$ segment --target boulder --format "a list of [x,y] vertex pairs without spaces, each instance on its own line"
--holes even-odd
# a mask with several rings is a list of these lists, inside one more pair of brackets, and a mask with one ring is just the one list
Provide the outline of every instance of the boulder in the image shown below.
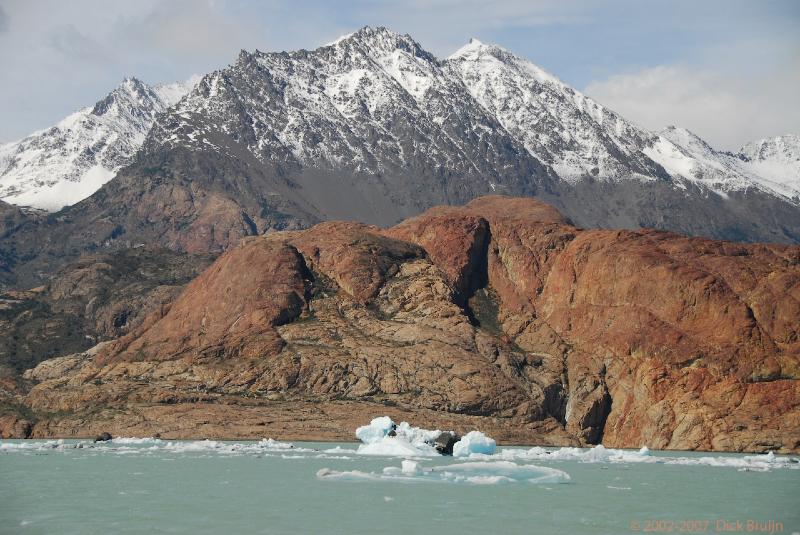
[[442,432],[434,441],[433,445],[438,452],[443,455],[453,455],[453,448],[455,444],[460,438],[459,436],[451,432]]
[[113,437],[110,433],[106,432],[101,432],[94,440],[94,442],[104,442],[111,441]]

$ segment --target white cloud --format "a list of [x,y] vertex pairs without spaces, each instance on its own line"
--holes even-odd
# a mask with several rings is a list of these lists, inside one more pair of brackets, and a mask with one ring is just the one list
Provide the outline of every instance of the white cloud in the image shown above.
[[97,63],[105,63],[113,60],[107,52],[105,47],[95,40],[79,31],[73,24],[66,24],[55,28],[51,31],[48,37],[47,42],[50,47],[61,54],[67,59],[92,62]]
[[589,84],[585,89],[586,94],[645,128],[656,130],[672,124],[688,128],[707,140],[715,148],[733,150],[754,139],[789,133],[800,133],[800,107],[798,103],[800,92],[800,63],[796,59],[753,77],[752,69],[721,73],[702,66],[675,65],[654,67],[628,74],[615,75]]
[[175,63],[181,63],[186,61],[199,62],[211,65],[218,61],[220,67],[234,60],[237,52],[242,48],[247,48],[263,43],[263,33],[250,20],[233,18],[225,12],[223,3],[212,0],[173,0],[156,4],[153,9],[140,16],[120,18],[114,26],[114,34],[127,48],[135,50],[136,55],[146,57],[153,55],[163,57]]

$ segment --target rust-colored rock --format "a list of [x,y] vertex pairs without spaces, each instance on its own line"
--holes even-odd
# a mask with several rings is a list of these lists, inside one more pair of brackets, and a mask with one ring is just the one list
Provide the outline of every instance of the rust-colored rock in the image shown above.
[[305,304],[307,271],[303,259],[295,248],[283,242],[260,239],[246,241],[232,254],[223,255],[205,272],[189,284],[181,295],[168,309],[153,316],[135,331],[103,349],[97,357],[98,362],[108,362],[112,357],[117,361],[154,361],[173,360],[183,356],[216,358],[224,360],[236,358],[248,359],[279,352],[284,343],[273,328],[298,318]]
[[25,375],[35,386],[20,399],[39,418],[31,430],[33,436],[161,433],[164,437],[257,437],[348,439],[356,427],[379,413],[463,432],[476,426],[504,441],[567,445],[603,442],[606,446],[745,451],[798,451],[800,440],[800,247],[733,244],[652,231],[581,230],[572,226],[553,209],[533,199],[483,197],[462,208],[437,208],[388,230],[353,223],[327,222],[305,231],[281,232],[247,240],[222,256],[167,307],[153,315],[130,334],[91,353],[47,361]]

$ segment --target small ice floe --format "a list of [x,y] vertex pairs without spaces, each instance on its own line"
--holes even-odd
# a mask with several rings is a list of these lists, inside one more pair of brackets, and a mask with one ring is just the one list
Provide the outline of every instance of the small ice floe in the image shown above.
[[317,478],[321,480],[354,481],[426,482],[434,482],[457,483],[477,485],[494,485],[504,483],[523,483],[540,484],[565,483],[570,481],[570,477],[567,473],[557,469],[532,465],[522,465],[509,461],[498,461],[484,462],[476,461],[439,466],[423,467],[416,461],[404,460],[399,467],[393,466],[385,467],[380,473],[355,470],[347,471],[340,471],[324,468],[317,472]]
[[742,456],[732,455],[706,456],[661,456],[654,454],[649,448],[644,447],[637,451],[606,448],[601,444],[589,449],[570,447],[555,449],[536,447],[527,449],[517,448],[505,448],[491,456],[476,453],[470,454],[467,458],[479,460],[499,458],[514,461],[574,461],[588,463],[640,463],[674,465],[728,467],[738,468],[742,471],[767,471],[780,468],[800,469],[800,464],[795,457],[777,456],[771,452],[766,454]]
[[495,440],[478,431],[471,431],[453,445],[453,455],[457,457],[465,457],[474,454],[493,455],[496,450],[496,444]]
[[35,451],[39,452],[50,451],[63,451],[96,447],[91,443],[87,443],[82,441],[76,442],[68,442],[62,439],[52,440],[41,441],[35,440],[28,440],[17,442],[4,442],[0,441],[0,451],[5,452],[20,452]]
[[66,441],[62,439],[45,441],[31,440],[8,442],[0,441],[0,452],[25,451],[45,452],[50,451],[65,451],[85,448],[97,453],[123,455],[152,455],[160,452],[173,453],[197,453],[221,455],[242,455],[253,454],[262,456],[288,454],[320,453],[318,449],[300,448],[289,442],[281,442],[270,439],[263,439],[258,442],[227,442],[212,440],[167,440],[156,438],[117,437],[103,442]]
[[225,442],[212,440],[190,441],[170,441],[156,447],[172,452],[193,453],[211,453],[235,455],[248,454],[256,454],[267,455],[273,453],[277,454],[286,453],[298,454],[303,453],[317,453],[317,450],[310,448],[299,448],[288,442],[280,442],[270,438],[255,443]]
[[357,450],[357,454],[366,455],[409,457],[433,457],[441,455],[451,455],[465,457],[475,453],[490,455],[495,452],[496,442],[479,431],[471,431],[462,438],[452,431],[430,430],[412,426],[406,422],[396,424],[387,416],[374,418],[368,425],[359,427],[356,431],[356,436],[362,443]]
[[142,445],[163,444],[164,441],[158,438],[151,437],[147,438],[143,437],[142,438],[136,437],[115,437],[108,441],[115,445]]
[[[656,459],[650,456],[650,450],[646,452],[608,449],[601,445],[588,449],[573,447],[566,447],[554,450],[541,447],[534,447],[529,449],[513,448],[505,448],[499,451],[494,457],[510,460],[537,460],[560,461],[574,461],[594,463],[615,462],[655,462]],[[472,459],[484,459],[488,456],[477,451],[468,456]]]

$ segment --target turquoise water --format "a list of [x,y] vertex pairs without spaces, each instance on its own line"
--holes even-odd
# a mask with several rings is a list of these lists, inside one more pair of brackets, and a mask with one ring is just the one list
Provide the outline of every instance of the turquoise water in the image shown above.
[[[434,533],[548,533],[559,534],[659,532],[721,533],[719,521],[740,522],[745,533],[748,521],[782,522],[783,533],[800,532],[800,465],[795,458],[729,456],[654,452],[641,458],[636,452],[560,450],[550,454],[543,450],[504,449],[497,455],[470,462],[451,458],[418,459],[418,465],[401,472],[401,458],[356,455],[354,444],[333,444],[299,443],[294,444],[149,441],[76,446],[76,442],[1,441],[0,446],[0,532],[33,534],[156,533]],[[478,479],[483,485],[456,478],[436,480],[443,473],[432,468],[472,462],[511,477]],[[539,474],[541,479],[527,480],[518,474]]]

